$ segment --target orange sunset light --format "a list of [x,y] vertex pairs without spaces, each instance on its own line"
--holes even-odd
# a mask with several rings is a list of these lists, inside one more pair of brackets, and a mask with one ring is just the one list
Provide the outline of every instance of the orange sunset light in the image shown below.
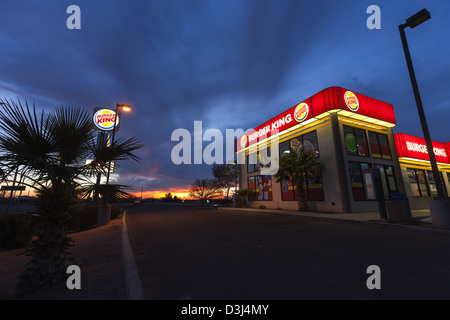
[[[143,199],[150,198],[158,199],[163,198],[167,193],[171,193],[173,198],[175,196],[180,199],[190,199],[188,190],[178,189],[174,189],[176,190],[170,190],[166,191],[160,190],[147,191],[143,191],[142,196]],[[141,197],[141,193],[140,191],[136,191],[135,192],[131,192],[129,193],[136,197]]]

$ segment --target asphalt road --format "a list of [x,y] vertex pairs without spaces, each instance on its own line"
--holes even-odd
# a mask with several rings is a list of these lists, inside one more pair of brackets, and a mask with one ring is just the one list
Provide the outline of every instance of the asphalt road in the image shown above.
[[[327,221],[304,217],[196,208],[188,208],[150,204],[127,209],[128,229],[146,299],[163,300],[238,300],[369,299],[450,299],[450,236],[445,234],[396,229],[373,225],[365,225],[344,221]],[[366,270],[372,265],[378,265],[380,289],[368,289],[366,280],[373,275]]]

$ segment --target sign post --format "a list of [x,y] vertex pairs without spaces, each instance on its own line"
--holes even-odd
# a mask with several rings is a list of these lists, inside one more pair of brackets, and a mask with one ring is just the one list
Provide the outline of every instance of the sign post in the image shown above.
[[1,191],[23,191],[27,188],[24,186],[2,186],[1,189]]
[[[10,189],[11,191],[9,199],[7,208],[7,212],[5,213],[9,213],[9,209],[11,204],[12,198],[12,197],[14,190],[12,189]],[[14,177],[13,184],[11,188],[14,188],[17,177],[18,172],[19,168],[18,166],[16,169],[16,171]]]
[[[11,205],[12,197],[14,191],[24,191],[26,187],[24,186],[16,186],[12,185],[14,186],[3,186],[1,187],[1,191],[3,191],[3,198],[4,198],[5,191],[11,191],[10,197],[9,199],[6,213],[10,212],[9,211],[10,205]],[[3,205],[3,199],[2,200],[2,207]],[[17,211],[17,206],[16,209]]]

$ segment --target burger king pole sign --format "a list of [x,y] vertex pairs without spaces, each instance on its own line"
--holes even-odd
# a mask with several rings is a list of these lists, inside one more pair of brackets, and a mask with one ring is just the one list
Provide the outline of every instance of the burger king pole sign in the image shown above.
[[116,117],[116,112],[112,110],[103,108],[103,109],[99,108],[94,110],[93,122],[95,126],[95,129],[99,131],[110,131],[114,129],[114,126],[118,127],[119,123],[119,118],[117,115],[117,120],[115,119]]

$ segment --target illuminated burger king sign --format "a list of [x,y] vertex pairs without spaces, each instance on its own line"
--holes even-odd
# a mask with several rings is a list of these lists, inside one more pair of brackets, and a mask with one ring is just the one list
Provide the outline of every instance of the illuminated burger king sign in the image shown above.
[[[241,136],[240,141],[240,148],[243,149],[253,144],[258,141],[261,141],[269,137],[274,134],[281,132],[307,119],[310,114],[310,106],[306,103],[302,102],[276,117],[272,119],[260,126],[252,130],[248,133]],[[293,120],[295,119],[297,123]]]
[[248,140],[246,135],[243,135],[241,138],[241,143],[240,141],[241,145],[241,148],[245,148],[247,145]]
[[[93,121],[96,127],[100,130],[105,130],[103,131],[111,130],[114,128],[114,124],[116,115],[114,111],[109,109],[98,109],[94,114]],[[116,126],[118,126],[119,122],[119,116],[116,121]]]
[[[408,158],[429,161],[429,157],[428,150],[425,139],[401,133],[394,134],[395,143],[397,151],[399,158]],[[437,162],[444,163],[450,163],[450,160],[448,156],[448,147],[443,143],[435,141],[432,141],[433,151]]]
[[296,120],[296,121],[300,122],[306,119],[309,113],[309,106],[305,103],[301,103],[297,105],[294,112],[294,117]]
[[349,91],[346,91],[344,95],[344,98],[345,102],[349,109],[356,112],[359,108],[359,104],[358,100],[356,96],[353,92]]

